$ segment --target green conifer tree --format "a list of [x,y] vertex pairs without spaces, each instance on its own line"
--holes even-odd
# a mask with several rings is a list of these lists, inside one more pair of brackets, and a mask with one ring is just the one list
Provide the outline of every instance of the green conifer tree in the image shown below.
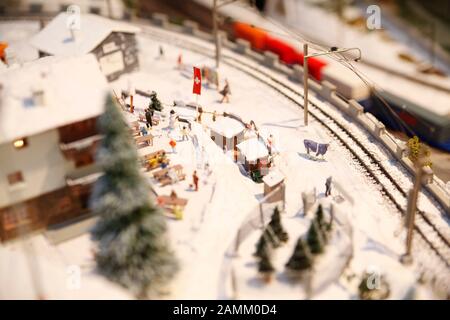
[[152,109],[158,111],[162,111],[163,109],[163,107],[160,101],[157,97],[157,96],[156,92],[153,92],[151,96],[151,104],[148,106]]
[[289,239],[287,232],[284,229],[281,223],[281,216],[278,207],[275,207],[269,225],[275,235],[280,241],[285,242]]
[[140,173],[137,152],[126,122],[111,96],[108,95],[104,114],[99,119],[99,131],[104,137],[97,152],[96,158],[104,173],[95,184],[90,203],[91,208],[94,214],[98,215],[99,219],[92,233],[93,239],[98,242],[98,251],[96,255],[96,261],[99,272],[111,280],[130,290],[139,298],[146,298],[148,294],[158,292],[174,274],[179,269],[174,255],[169,247],[166,235],[166,222],[162,213],[150,200],[149,186]]
[[324,250],[324,246],[323,235],[322,231],[318,225],[317,221],[313,220],[311,223],[310,227],[307,234],[307,242],[311,252],[314,254],[318,254],[323,252]]
[[312,264],[308,247],[304,242],[303,238],[299,238],[295,247],[292,255],[289,260],[286,264],[286,268],[293,271],[302,271],[311,268]]

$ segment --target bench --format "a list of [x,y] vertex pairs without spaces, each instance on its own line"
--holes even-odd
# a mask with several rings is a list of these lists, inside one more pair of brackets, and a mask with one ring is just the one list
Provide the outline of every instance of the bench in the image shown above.
[[149,134],[143,136],[139,136],[135,137],[135,141],[139,149],[140,148],[147,146],[152,146],[153,144],[153,135]]
[[[163,154],[166,151],[162,150],[159,150],[145,155],[141,157],[142,163],[143,161],[143,166],[149,171],[154,169],[158,167],[161,163],[160,159]],[[165,160],[167,164],[171,161],[170,160],[166,155]]]
[[153,177],[161,184],[161,187],[168,185],[173,183],[172,179],[168,176],[169,170],[174,170],[177,175],[178,179],[179,180],[183,180],[187,177],[186,176],[183,172],[183,168],[182,166],[178,164],[169,168],[165,168],[157,171],[153,173]]

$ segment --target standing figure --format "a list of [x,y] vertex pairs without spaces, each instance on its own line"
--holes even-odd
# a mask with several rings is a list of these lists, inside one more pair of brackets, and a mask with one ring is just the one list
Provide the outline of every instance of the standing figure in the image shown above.
[[162,46],[160,44],[159,49],[159,58],[162,59],[164,58],[164,50]]
[[192,179],[193,177],[193,182],[195,190],[196,191],[198,191],[198,185],[199,177],[197,176],[197,172],[196,169],[193,173]]
[[175,140],[172,138],[170,138],[169,145],[171,146],[173,154],[174,153],[176,153],[176,144],[177,144]]
[[272,155],[273,140],[273,136],[274,135],[270,134],[267,140],[267,147],[269,155]]
[[222,96],[222,98],[221,103],[222,103],[226,100],[227,103],[229,103],[229,96],[231,93],[229,84],[226,78],[225,80],[225,84],[224,88],[220,91],[220,93]]
[[325,184],[326,188],[325,195],[327,198],[330,194],[331,196],[331,188],[332,180],[332,176],[331,176],[329,177],[328,177]]
[[186,138],[186,141],[189,141],[188,132],[186,127],[184,126],[183,125],[182,132],[182,140],[183,142]]
[[169,127],[171,130],[175,129],[177,118],[178,120],[178,117],[175,112],[176,111],[172,110],[170,111],[169,122]]
[[145,111],[146,124],[147,128],[151,127],[153,126],[152,121],[152,117],[154,113],[154,111],[149,108],[148,107]]
[[182,59],[182,54],[180,53],[177,60],[177,68],[180,69],[181,69],[183,64]]

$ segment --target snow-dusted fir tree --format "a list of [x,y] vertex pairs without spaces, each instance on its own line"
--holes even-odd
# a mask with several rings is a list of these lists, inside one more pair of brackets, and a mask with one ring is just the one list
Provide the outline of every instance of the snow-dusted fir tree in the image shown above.
[[103,176],[96,182],[91,199],[91,210],[98,215],[99,220],[93,231],[93,237],[98,243],[98,251],[96,255],[98,270],[109,279],[129,289],[139,298],[146,298],[149,293],[157,293],[175,273],[178,268],[176,260],[169,247],[166,235],[166,224],[164,216],[151,202],[149,196],[149,188],[146,181],[140,174],[137,152],[125,120],[112,98],[108,95],[105,111],[99,120],[99,131],[104,137],[97,152],[97,160],[104,172]]
[[281,223],[281,216],[278,207],[275,207],[274,211],[273,212],[269,226],[272,230],[275,235],[280,241],[285,242],[288,240],[288,235],[286,231],[284,229]]
[[324,250],[324,242],[323,238],[324,238],[322,230],[318,224],[316,219],[313,219],[311,223],[310,227],[307,233],[307,243],[311,252],[311,253],[316,254],[322,253]]
[[272,277],[272,275],[275,270],[271,262],[271,249],[266,249],[268,250],[264,250],[262,254],[258,263],[258,271],[263,277],[265,281],[266,282],[270,282]]
[[151,95],[151,103],[149,105],[150,108],[156,111],[162,111],[163,109],[162,103],[160,101],[157,97],[157,93],[153,91]]
[[312,265],[312,259],[311,254],[307,245],[306,245],[304,240],[300,237],[297,242],[292,255],[289,260],[286,264],[286,268],[292,271],[299,272],[309,269]]

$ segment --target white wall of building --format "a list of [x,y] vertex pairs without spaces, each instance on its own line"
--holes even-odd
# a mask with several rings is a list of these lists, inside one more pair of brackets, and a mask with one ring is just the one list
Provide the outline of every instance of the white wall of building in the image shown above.
[[[56,129],[27,138],[28,142],[27,146],[21,149],[15,149],[12,142],[0,145],[0,208],[30,199],[65,186],[65,179],[66,173],[73,170],[73,163],[66,160],[60,150],[59,145],[59,134]],[[21,171],[25,182],[10,187],[8,180],[8,174],[12,173],[17,171]]]

